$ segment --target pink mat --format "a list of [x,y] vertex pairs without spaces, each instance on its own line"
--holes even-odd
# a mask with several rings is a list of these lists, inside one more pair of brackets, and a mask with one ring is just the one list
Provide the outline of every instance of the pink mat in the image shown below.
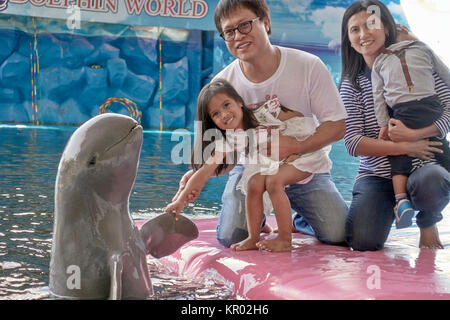
[[[289,253],[273,253],[262,251],[251,251],[237,252],[220,246],[215,237],[216,218],[194,220],[199,230],[199,237],[185,245],[172,255],[158,260],[170,269],[181,276],[189,278],[212,277],[225,282],[232,287],[238,298],[249,299],[346,299],[450,299],[450,218],[446,213],[447,219],[438,225],[442,243],[446,246],[444,250],[418,249],[418,229],[414,227],[392,231],[384,250],[373,252],[365,252],[351,251],[349,248],[322,244],[314,238],[300,234],[294,234],[294,250]],[[272,226],[276,225],[274,217],[270,216],[268,221]],[[139,227],[144,221],[136,221]]]

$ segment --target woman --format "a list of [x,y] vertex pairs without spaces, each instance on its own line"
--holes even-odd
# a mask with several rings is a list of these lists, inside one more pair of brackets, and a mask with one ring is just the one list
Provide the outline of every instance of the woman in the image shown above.
[[345,11],[342,23],[342,77],[340,87],[340,93],[348,114],[346,121],[346,133],[344,139],[347,150],[352,155],[361,157],[359,169],[353,191],[353,197],[346,223],[346,241],[354,250],[377,250],[382,249],[390,231],[394,218],[394,195],[387,156],[406,154],[415,158],[414,165],[415,169],[408,178],[407,189],[414,207],[418,212],[416,222],[420,229],[419,248],[443,248],[436,225],[442,218],[441,212],[449,202],[450,176],[447,171],[436,163],[433,154],[439,152],[439,142],[428,141],[427,138],[435,136],[445,137],[450,128],[450,90],[435,74],[436,90],[442,103],[446,105],[443,116],[432,125],[422,129],[413,130],[408,128],[399,120],[391,119],[389,125],[389,140],[378,139],[379,127],[375,118],[371,79],[371,69],[375,60],[381,49],[395,42],[397,37],[396,25],[392,16],[384,4],[376,0],[357,1]]
[[[243,98],[246,106],[258,106],[273,98],[278,98],[281,104],[292,110],[300,112],[306,116],[315,116],[320,122],[314,134],[302,142],[287,136],[280,136],[279,159],[283,159],[292,154],[308,153],[324,148],[329,151],[329,145],[343,137],[345,130],[345,120],[346,113],[335,85],[328,71],[319,58],[302,51],[271,45],[269,38],[271,30],[270,10],[264,0],[220,0],[215,10],[215,21],[218,32],[224,40],[229,51],[236,59],[215,77],[228,80]],[[294,227],[299,231],[303,216],[314,231],[315,235],[320,241],[331,244],[345,243],[345,221],[348,208],[331,179],[329,173],[318,174],[307,184],[293,184],[286,189],[292,208],[302,215],[294,217]],[[242,175],[243,165],[237,165],[230,173],[222,198],[222,207],[217,227],[217,239],[223,246],[228,247],[232,244],[243,240],[248,236],[244,209],[244,195],[235,188]],[[189,170],[180,182],[180,192],[193,172]]]

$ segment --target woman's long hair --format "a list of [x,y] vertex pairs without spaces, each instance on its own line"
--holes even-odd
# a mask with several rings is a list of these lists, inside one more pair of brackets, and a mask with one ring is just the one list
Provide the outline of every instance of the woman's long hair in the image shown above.
[[362,11],[371,11],[371,6],[377,6],[380,10],[380,18],[385,28],[388,28],[388,34],[386,35],[385,46],[386,47],[396,42],[397,33],[396,28],[396,23],[389,10],[383,3],[377,0],[364,0],[362,1],[358,1],[349,6],[345,12],[343,17],[341,29],[341,45],[342,67],[342,71],[340,85],[341,85],[344,79],[348,79],[354,87],[360,90],[360,86],[357,82],[357,77],[365,68],[366,64],[362,55],[356,51],[351,45],[348,34],[348,20],[354,15]]
[[[199,94],[197,102],[197,111],[196,120],[200,122],[201,128],[200,132],[195,131],[194,144],[194,148],[191,157],[191,166],[196,171],[204,164],[207,159],[204,159],[204,151],[212,142],[203,140],[206,130],[218,130],[214,136],[220,136],[226,139],[226,131],[218,128],[210,116],[208,110],[208,104],[215,95],[219,93],[223,93],[243,106],[242,108],[244,129],[256,128],[258,124],[252,112],[246,108],[243,99],[229,82],[223,79],[216,79],[203,87]],[[215,173],[218,175],[228,167],[228,163],[223,163],[218,166]],[[237,160],[237,154],[235,154],[233,159]]]

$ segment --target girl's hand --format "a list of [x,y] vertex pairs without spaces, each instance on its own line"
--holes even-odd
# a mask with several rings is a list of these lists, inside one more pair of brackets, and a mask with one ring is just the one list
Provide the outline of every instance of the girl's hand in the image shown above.
[[173,202],[168,205],[167,206],[164,211],[166,213],[170,213],[175,212],[175,220],[178,220],[178,218],[182,210],[187,204],[187,202],[183,202],[179,200],[174,202]]
[[390,139],[391,140],[395,142],[410,141],[414,141],[418,140],[418,138],[416,134],[416,130],[408,128],[401,120],[399,120],[391,118],[389,121],[388,128],[388,135]]
[[443,153],[443,150],[438,147],[443,144],[437,141],[431,141],[424,139],[425,140],[420,140],[412,142],[405,142],[401,143],[406,146],[406,154],[411,157],[420,159],[425,160],[429,160],[434,157],[434,153]]

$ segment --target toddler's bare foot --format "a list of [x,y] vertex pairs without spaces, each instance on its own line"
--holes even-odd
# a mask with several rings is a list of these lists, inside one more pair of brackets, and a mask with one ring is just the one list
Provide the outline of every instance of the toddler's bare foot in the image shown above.
[[291,239],[283,238],[279,236],[275,237],[277,238],[263,240],[257,243],[256,246],[261,249],[272,252],[282,252],[291,251],[292,249]]
[[440,249],[444,249],[444,247],[440,241],[438,230],[436,225],[433,226],[428,228],[422,229],[421,227],[420,232],[419,248]]
[[273,228],[268,224],[266,223],[261,231],[263,233],[269,233],[273,232]]
[[257,250],[258,248],[256,245],[256,244],[259,240],[259,238],[255,238],[249,237],[244,240],[238,243],[233,244],[229,247],[233,250],[238,251],[253,250]]

